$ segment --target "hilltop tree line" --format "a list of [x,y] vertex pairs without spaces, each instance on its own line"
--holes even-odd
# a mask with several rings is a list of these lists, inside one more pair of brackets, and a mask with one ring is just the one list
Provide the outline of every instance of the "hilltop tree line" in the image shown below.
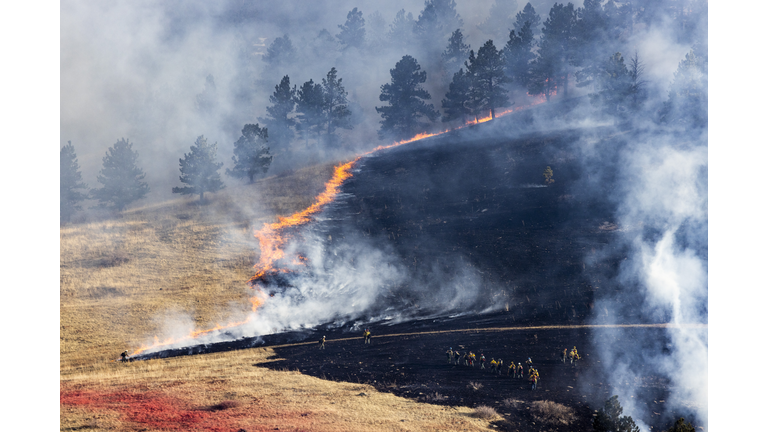
[[[358,7],[349,12],[335,37],[324,29],[310,45],[299,47],[305,56],[320,55],[332,48],[345,55],[386,50],[407,51],[390,71],[390,82],[381,85],[379,99],[383,104],[374,108],[381,118],[378,135],[381,140],[403,140],[436,127],[436,122],[457,124],[487,116],[495,118],[500,110],[514,105],[513,101],[527,94],[550,100],[554,94],[568,97],[571,83],[590,89],[589,98],[596,111],[620,123],[638,118],[690,128],[707,126],[707,44],[695,43],[678,66],[665,101],[660,107],[648,107],[649,94],[643,75],[644,66],[637,53],[622,54],[623,42],[637,25],[653,23],[680,2],[625,2],[586,0],[581,8],[555,2],[544,20],[529,2],[516,14],[500,0],[491,7],[491,18],[480,24],[488,33],[504,31],[506,41],[498,48],[491,38],[475,51],[464,41],[463,24],[454,0],[426,0],[417,20],[401,9],[389,27],[377,11],[366,20]],[[251,182],[267,173],[274,159],[273,147],[282,158],[291,144],[339,146],[339,130],[351,130],[355,125],[353,111],[340,72],[333,66],[319,82],[310,79],[299,86],[292,85],[288,74],[283,74],[270,97],[265,116],[243,126],[240,137],[234,144],[231,168],[224,170],[226,175]],[[98,200],[98,206],[118,211],[150,192],[138,163],[138,154],[127,140],[121,139],[107,150],[97,181],[101,186],[90,191],[83,181],[72,142],[61,148],[61,221],[68,221],[86,199]],[[205,192],[215,192],[224,187],[219,172],[224,163],[216,160],[218,146],[201,135],[179,161],[181,187],[172,187],[173,193],[198,195],[202,201]],[[288,68],[301,56],[287,34],[272,41],[263,57],[267,77]],[[205,115],[216,109],[216,87],[212,76],[207,76],[204,91],[195,98],[195,109]],[[428,72],[416,58],[421,58],[436,75],[430,88],[444,88],[438,111],[427,88]],[[678,13],[676,23],[690,26],[690,14]]]

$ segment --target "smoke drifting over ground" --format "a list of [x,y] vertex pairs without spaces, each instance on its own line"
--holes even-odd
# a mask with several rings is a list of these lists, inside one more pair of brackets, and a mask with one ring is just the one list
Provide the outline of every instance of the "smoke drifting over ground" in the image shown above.
[[[289,272],[283,282],[263,287],[271,295],[245,325],[196,339],[194,344],[324,325],[356,327],[372,322],[388,322],[450,314],[508,309],[522,318],[603,324],[631,322],[673,323],[665,338],[625,336],[620,329],[596,332],[595,345],[627,415],[639,414],[638,377],[654,374],[668,378],[673,389],[663,414],[689,412],[707,426],[708,328],[708,296],[707,126],[682,121],[702,104],[706,118],[706,67],[701,71],[704,97],[696,107],[671,104],[670,89],[686,53],[707,54],[707,3],[678,1],[670,8],[655,7],[627,31],[610,40],[627,61],[635,51],[644,65],[645,100],[630,117],[616,118],[616,110],[597,109],[586,96],[595,86],[572,87],[567,99],[559,87],[551,108],[524,111],[473,130],[417,145],[388,159],[364,158],[358,168],[376,180],[352,179],[337,200],[312,223],[299,229],[285,255],[306,260],[282,263]],[[349,94],[353,130],[340,130],[336,143],[296,139],[289,146],[274,146],[274,173],[317,161],[342,159],[382,144],[376,139],[380,86],[390,81],[389,71],[404,54],[414,55],[428,75],[425,85],[438,109],[454,70],[442,70],[434,48],[414,37],[408,44],[338,50],[335,37],[348,12],[358,7],[366,20],[367,41],[382,39],[401,8],[418,20],[421,2],[310,2],[254,3],[162,2],[99,3],[68,1],[61,5],[61,141],[73,140],[87,182],[94,178],[106,148],[122,136],[134,142],[157,199],[168,197],[178,175],[178,160],[200,134],[219,144],[219,159],[229,164],[232,147],[243,125],[264,116],[269,96],[285,74],[293,85],[321,80],[332,66],[337,68]],[[489,38],[500,48],[507,41],[514,16],[499,28],[485,26],[492,3],[457,1],[466,40],[475,51]],[[447,154],[468,143],[479,143],[482,172],[469,165],[445,172],[417,165],[420,157],[432,158],[434,165],[468,159]],[[296,50],[292,61],[269,68],[262,59],[271,43],[287,34]],[[541,172],[549,165],[555,170],[555,184],[544,185]],[[532,2],[544,22],[553,2]],[[583,302],[564,301],[563,289],[582,292]],[[539,230],[537,241],[551,243],[525,244],[529,232]],[[406,179],[396,191],[389,182],[397,175]],[[590,227],[590,233],[568,232],[573,227]],[[536,213],[544,201],[552,213]],[[497,250],[514,251],[514,256],[497,256]],[[457,125],[435,123],[434,131]],[[518,107],[531,101],[523,96],[517,99]],[[488,227],[499,227],[500,235],[491,235]],[[665,109],[669,122],[658,120]],[[381,187],[377,197],[371,184]],[[503,146],[514,140],[514,150]]]

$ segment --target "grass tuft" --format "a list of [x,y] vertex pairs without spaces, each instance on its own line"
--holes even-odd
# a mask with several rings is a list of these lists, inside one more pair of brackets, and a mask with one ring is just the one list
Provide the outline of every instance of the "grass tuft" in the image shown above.
[[531,405],[531,412],[535,420],[544,423],[555,425],[561,424],[564,425],[568,425],[575,420],[575,411],[574,409],[552,401],[534,401]]
[[493,408],[485,405],[480,405],[474,409],[473,415],[478,418],[485,420],[493,419],[499,416],[498,412]]
[[242,404],[240,402],[232,400],[225,400],[223,401],[210,407],[211,412],[212,411],[219,411],[238,407]]
[[483,388],[484,387],[483,384],[477,382],[471,381],[470,381],[467,386],[467,388],[477,391]]

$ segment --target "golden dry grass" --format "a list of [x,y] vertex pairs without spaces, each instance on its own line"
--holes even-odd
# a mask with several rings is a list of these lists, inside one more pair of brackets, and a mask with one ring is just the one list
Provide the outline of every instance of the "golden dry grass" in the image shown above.
[[[163,338],[163,316],[187,314],[197,328],[204,328],[236,318],[250,308],[248,287],[244,284],[253,274],[252,264],[258,257],[258,244],[252,235],[253,229],[274,220],[275,215],[287,215],[309,206],[333,171],[330,164],[296,171],[287,176],[264,179],[255,184],[228,188],[210,197],[208,204],[200,206],[190,197],[130,210],[114,218],[64,226],[60,231],[60,384],[62,400],[83,391],[94,392],[105,401],[116,394],[152,394],[171,398],[191,410],[231,401],[236,405],[219,412],[238,420],[238,426],[248,430],[298,430],[326,431],[405,430],[487,430],[488,422],[474,417],[470,408],[455,409],[419,403],[377,391],[371,386],[321,380],[292,371],[273,371],[257,365],[270,361],[273,351],[265,348],[169,359],[126,363],[113,362],[123,350],[131,350],[156,335]],[[64,430],[161,430],[165,428],[138,423],[115,406],[61,403],[60,428]]]

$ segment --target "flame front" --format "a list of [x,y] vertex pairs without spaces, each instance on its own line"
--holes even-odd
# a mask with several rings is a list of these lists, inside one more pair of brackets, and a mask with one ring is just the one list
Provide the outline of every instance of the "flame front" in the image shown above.
[[[151,350],[181,344],[215,332],[245,325],[254,319],[258,308],[263,305],[267,298],[266,294],[257,286],[256,282],[270,273],[289,272],[277,267],[277,263],[285,257],[283,248],[290,236],[286,231],[290,228],[304,225],[312,220],[312,216],[322,211],[325,206],[335,200],[345,180],[353,176],[351,171],[355,164],[365,155],[439,135],[472,125],[492,120],[490,111],[488,116],[468,121],[465,125],[435,133],[421,133],[411,138],[388,145],[379,146],[349,162],[336,166],[332,177],[325,185],[325,190],[317,196],[314,203],[309,207],[288,217],[279,217],[276,223],[265,223],[261,230],[255,231],[254,236],[259,240],[260,250],[259,262],[253,267],[257,270],[254,276],[249,279],[248,283],[257,294],[249,299],[252,305],[252,312],[245,320],[216,326],[209,329],[192,331],[189,335],[179,338],[169,338],[161,342],[155,335],[153,345],[144,345],[133,352],[132,356]],[[509,109],[496,114],[496,118],[546,102],[545,96],[540,96],[530,104]],[[304,264],[306,257],[300,256],[294,258],[293,264]]]

